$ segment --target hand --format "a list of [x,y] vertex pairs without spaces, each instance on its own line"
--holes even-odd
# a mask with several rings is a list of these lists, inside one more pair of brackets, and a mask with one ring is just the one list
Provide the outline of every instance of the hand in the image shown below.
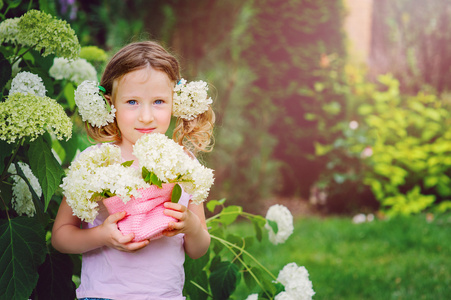
[[165,208],[164,213],[165,215],[170,216],[178,220],[177,222],[169,222],[167,229],[163,231],[163,235],[170,237],[176,235],[180,233],[191,234],[196,232],[200,229],[202,229],[201,223],[199,217],[190,210],[185,206],[177,203],[165,202],[164,205]]
[[101,226],[102,235],[104,238],[104,244],[109,247],[113,248],[120,251],[129,252],[134,252],[148,245],[149,244],[149,240],[138,242],[131,242],[134,237],[133,233],[127,235],[123,235],[119,230],[116,223],[126,216],[126,212],[120,212],[109,216],[108,217]]

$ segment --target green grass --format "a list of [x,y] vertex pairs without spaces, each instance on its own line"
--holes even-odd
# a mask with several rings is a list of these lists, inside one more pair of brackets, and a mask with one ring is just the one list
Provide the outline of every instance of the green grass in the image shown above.
[[[429,223],[423,215],[411,217],[397,218],[389,220],[376,220],[369,223],[353,224],[349,218],[330,217],[326,218],[313,217],[296,219],[294,233],[285,244],[274,246],[266,238],[260,243],[255,243],[250,250],[276,277],[280,269],[289,262],[294,262],[307,268],[316,294],[313,299],[378,299],[451,299],[451,215],[443,216]],[[236,299],[245,299],[249,293],[242,280],[236,292]],[[252,227],[246,223],[237,224],[236,230],[242,234],[252,233]]]

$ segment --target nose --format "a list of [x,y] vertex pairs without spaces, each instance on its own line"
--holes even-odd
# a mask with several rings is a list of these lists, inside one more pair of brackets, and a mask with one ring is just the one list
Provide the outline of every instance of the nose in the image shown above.
[[140,110],[138,118],[139,121],[146,124],[149,123],[150,123],[154,120],[154,116],[153,112],[152,107],[147,105],[143,105]]

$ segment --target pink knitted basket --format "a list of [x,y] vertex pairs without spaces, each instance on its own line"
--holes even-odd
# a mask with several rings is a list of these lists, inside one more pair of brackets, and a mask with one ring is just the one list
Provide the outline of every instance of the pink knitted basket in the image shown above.
[[132,242],[136,242],[148,239],[151,240],[162,237],[162,231],[166,229],[170,221],[177,221],[177,219],[163,214],[164,209],[164,202],[171,201],[171,196],[174,184],[163,184],[162,189],[154,185],[145,189],[140,189],[141,198],[133,198],[125,204],[119,196],[112,197],[102,200],[109,213],[112,214],[125,211],[127,213],[125,217],[117,223],[120,231],[125,235],[132,233],[136,234]]

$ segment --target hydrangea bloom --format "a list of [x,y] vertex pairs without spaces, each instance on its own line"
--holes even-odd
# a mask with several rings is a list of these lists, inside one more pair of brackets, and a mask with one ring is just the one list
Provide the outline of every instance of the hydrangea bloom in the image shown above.
[[253,294],[249,295],[246,299],[247,300],[258,300],[258,294]]
[[85,46],[81,48],[80,55],[79,53],[80,58],[86,59],[87,61],[94,62],[104,62],[106,61],[108,57],[105,51],[95,46]]
[[274,300],[297,300],[297,299],[293,297],[286,292],[282,291],[284,292],[281,292],[275,296]]
[[100,93],[97,82],[93,81],[83,81],[77,88],[75,92],[75,101],[78,108],[83,121],[88,121],[92,126],[101,127],[106,125],[114,121],[115,114],[116,110],[112,104],[110,112],[108,105],[104,98]]
[[294,262],[286,265],[279,273],[277,279],[279,282],[285,286],[285,292],[287,295],[282,296],[290,296],[291,298],[275,298],[278,299],[290,299],[307,300],[311,299],[315,293],[312,287],[312,283],[309,279],[309,274],[305,267],[299,266]]
[[72,81],[78,85],[86,80],[97,81],[97,74],[96,70],[92,64],[82,58],[71,61],[65,58],[56,57],[52,66],[49,71],[49,75],[58,80],[66,79]]
[[[34,217],[36,210],[32,198],[32,194],[26,182],[18,175],[12,175],[13,185],[12,189],[13,193],[12,204],[14,210],[20,215],[26,215],[29,217]],[[42,190],[37,178],[33,174],[28,164],[22,162],[18,162],[20,168],[29,182],[31,186],[37,195],[41,198]],[[7,171],[11,174],[17,174],[16,166],[12,163]]]
[[16,44],[17,42],[17,38],[19,31],[18,25],[20,18],[9,18],[11,19],[7,19],[0,23],[0,43],[12,43]]
[[124,166],[120,164],[121,160],[120,148],[111,144],[103,144],[99,146],[94,146],[86,151],[82,152],[70,166],[68,172],[61,185],[65,195],[68,205],[72,208],[74,215],[87,222],[92,222],[98,214],[98,205],[97,201],[106,197],[105,192],[108,196],[119,195],[126,203],[133,196],[135,197],[140,196],[138,189],[150,186],[142,179],[140,172],[134,168]]
[[46,13],[36,10],[30,10],[21,17],[18,23],[18,32],[16,38],[17,43],[27,46],[32,46],[36,51],[41,52],[44,57],[51,54],[54,54],[59,57],[63,57],[71,59],[77,58],[80,50],[78,39],[74,31],[66,21],[58,19]]
[[182,147],[172,140],[162,134],[156,133],[142,136],[135,144],[133,150],[133,154],[138,158],[141,169],[144,166],[149,172],[153,172],[163,183],[168,183],[177,182],[181,184],[187,193],[191,194],[194,203],[199,204],[207,198],[211,186],[214,180],[213,175],[213,171],[203,166],[196,160],[192,159],[189,155],[185,153]]
[[266,219],[277,222],[278,227],[278,231],[276,235],[269,224],[265,225],[269,232],[269,239],[272,243],[276,245],[280,243],[284,243],[293,232],[294,229],[293,224],[293,217],[288,208],[282,205],[277,204],[272,206],[267,210]]
[[212,99],[208,97],[207,93],[208,89],[207,83],[203,81],[195,81],[187,83],[186,79],[181,79],[179,83],[175,86],[174,90],[173,99],[173,114],[175,117],[179,117],[186,120],[190,120],[194,119],[198,115],[208,110],[209,105],[212,103]]
[[54,134],[60,140],[66,138],[67,141],[71,136],[72,132],[72,123],[70,119],[65,113],[61,105],[51,98],[38,96],[30,94],[15,93],[7,97],[6,101],[0,103],[0,140],[4,140],[9,143],[15,142],[23,137],[30,137],[31,142],[46,131]]
[[42,80],[38,75],[28,72],[24,71],[17,74],[13,79],[11,84],[11,88],[9,92],[9,96],[15,93],[32,94],[39,96],[44,97],[46,93],[46,90]]

